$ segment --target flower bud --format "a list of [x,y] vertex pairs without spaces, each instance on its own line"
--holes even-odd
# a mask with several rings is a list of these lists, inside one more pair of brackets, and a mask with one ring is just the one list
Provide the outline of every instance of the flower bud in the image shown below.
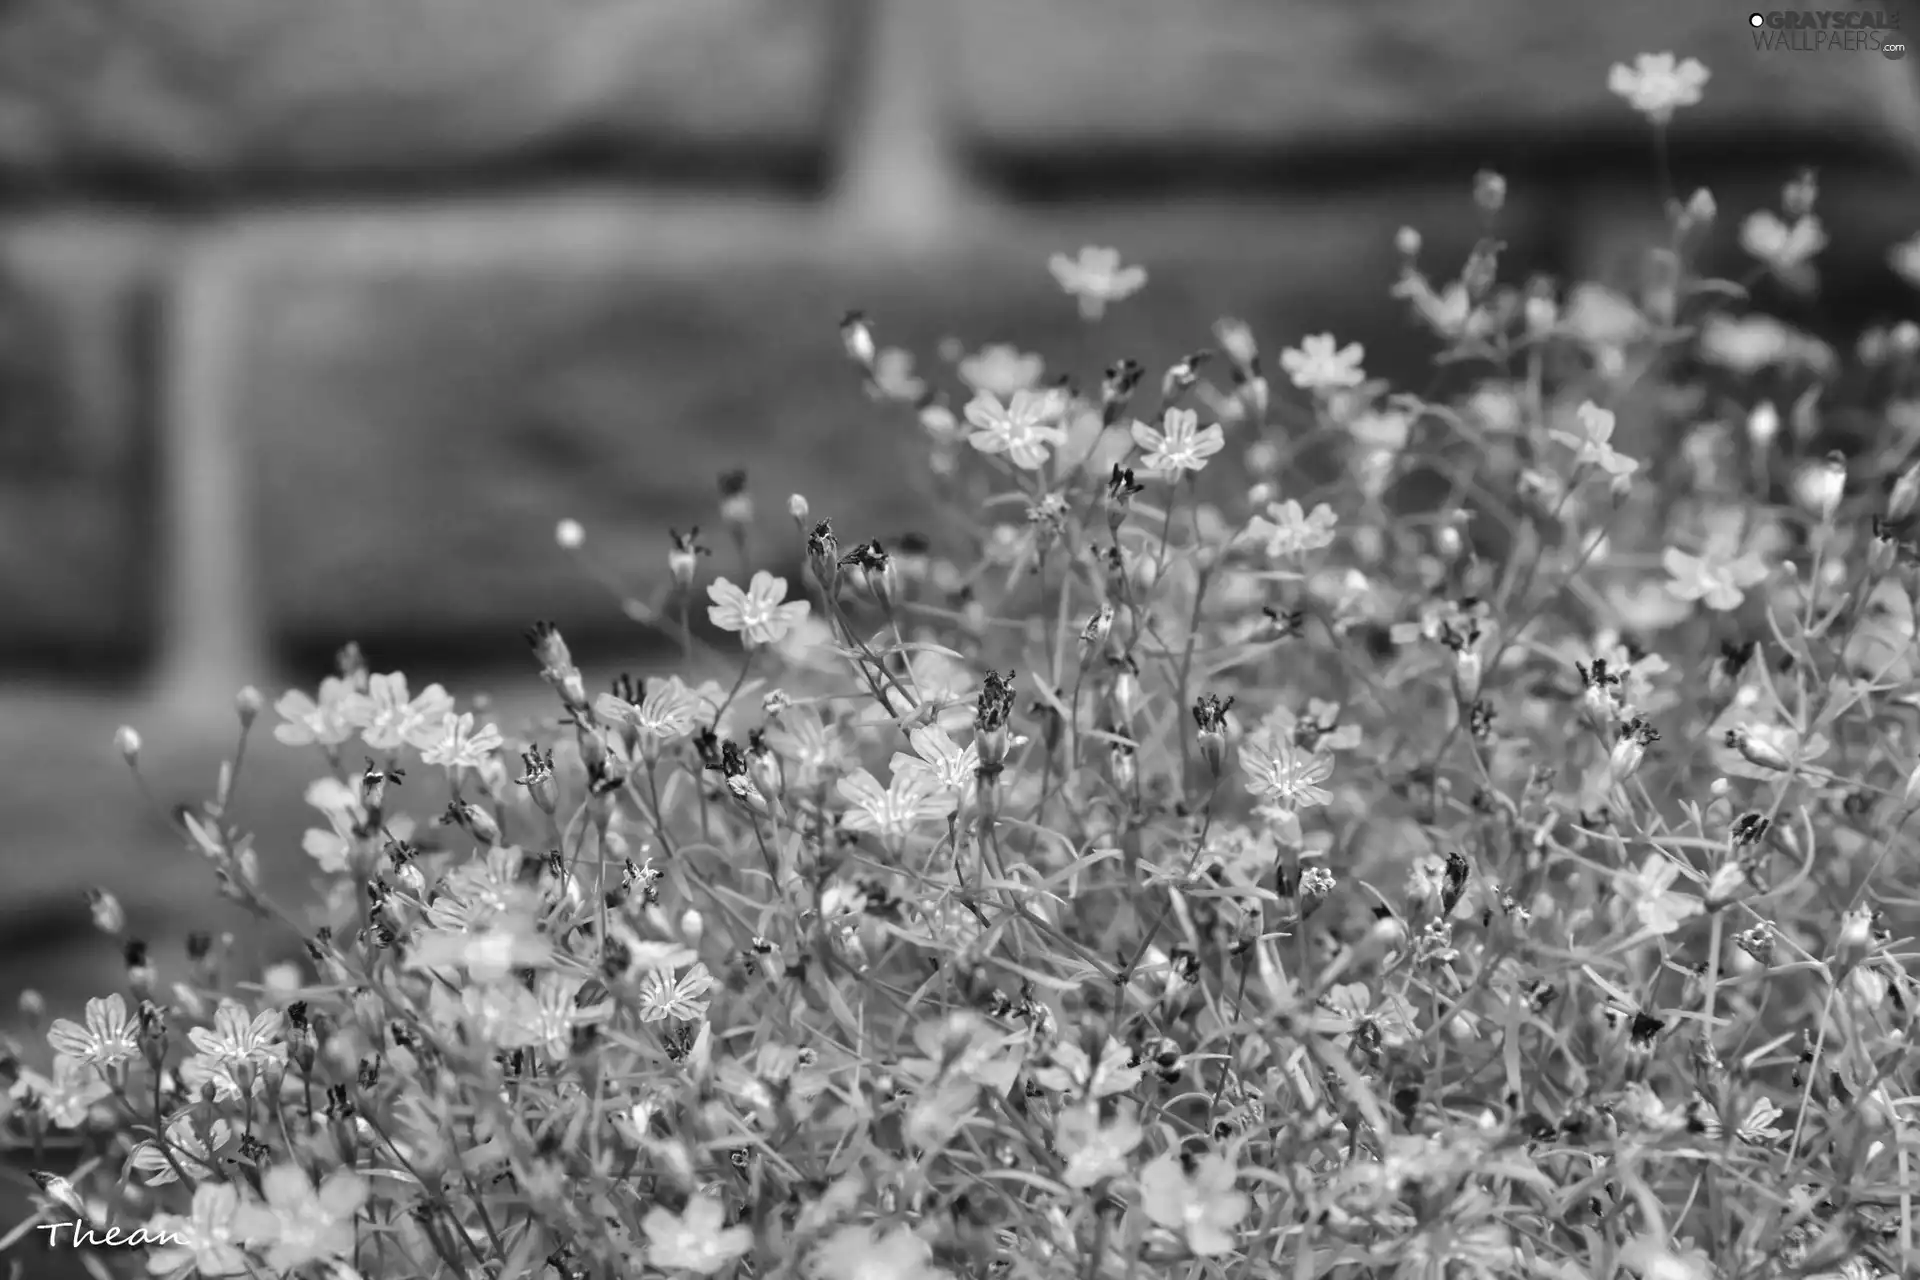
[[1104,497],[1104,503],[1110,535],[1117,539],[1118,532],[1130,514],[1133,498],[1145,488],[1137,482],[1134,470],[1115,463],[1111,470]]
[[1749,439],[1757,450],[1766,450],[1778,435],[1781,425],[1779,412],[1770,400],[1763,400],[1754,406],[1747,417],[1746,426]]
[[1614,743],[1609,755],[1609,775],[1615,784],[1623,782],[1637,770],[1644,760],[1645,748],[1635,737],[1630,735],[1622,737]]
[[1524,308],[1524,318],[1528,334],[1536,340],[1549,336],[1558,320],[1558,305],[1550,294],[1534,293],[1528,296]]
[[1144,375],[1144,367],[1132,359],[1124,359],[1107,369],[1102,384],[1102,426],[1112,426],[1131,399]]
[[572,667],[570,652],[559,630],[550,622],[537,622],[525,634],[536,658],[544,669],[563,670]]
[[1081,630],[1080,641],[1081,660],[1084,661],[1106,643],[1111,632],[1115,611],[1111,602],[1103,602]]
[[1258,376],[1247,379],[1238,387],[1238,394],[1247,416],[1257,421],[1264,421],[1271,402],[1270,384],[1264,376]]
[[116,935],[123,931],[126,925],[126,918],[122,906],[113,894],[98,888],[90,888],[85,891],[85,899],[89,908],[95,928],[110,935]]
[[832,594],[838,581],[841,561],[839,554],[839,544],[828,519],[816,523],[807,538],[807,554],[809,566],[822,589]]
[[527,787],[530,797],[541,811],[550,816],[556,812],[558,801],[557,781],[554,773],[551,748],[543,754],[538,748],[520,754],[525,773],[516,780],[517,784]]
[[1813,507],[1824,523],[1831,523],[1843,497],[1847,478],[1846,458],[1838,450],[1829,453],[1807,482],[1806,492]]
[[499,848],[499,821],[495,821],[492,814],[477,804],[460,803],[452,806],[447,817],[471,833],[473,838],[491,848]]
[[1872,945],[1872,910],[1864,905],[1848,911],[1843,915],[1834,946],[1835,967],[1837,974],[1850,970],[1866,957]]
[[1867,561],[1871,575],[1876,578],[1882,577],[1895,567],[1898,555],[1898,542],[1882,528],[1878,528],[1869,540]]
[[840,333],[844,349],[850,359],[864,369],[871,371],[876,359],[876,348],[874,339],[864,313],[856,310],[845,313],[840,324]]
[[1507,194],[1507,183],[1503,176],[1491,170],[1481,170],[1474,177],[1474,200],[1477,207],[1484,213],[1491,215],[1497,214],[1503,209]]
[[556,543],[562,550],[573,551],[583,546],[586,534],[583,527],[579,521],[569,518],[558,521],[555,532]]
[[1117,791],[1124,795],[1130,795],[1134,789],[1138,778],[1135,750],[1131,744],[1120,742],[1111,743],[1108,755],[1110,780]]
[[747,488],[748,478],[746,470],[736,469],[721,474],[718,479],[720,502],[719,508],[723,523],[736,531],[744,528],[752,523],[754,510],[751,495]]
[[1267,482],[1263,481],[1252,486],[1248,492],[1247,499],[1250,506],[1257,509],[1264,508],[1274,500],[1275,492],[1273,485]]
[[1462,707],[1470,707],[1478,698],[1483,677],[1483,658],[1474,646],[1464,646],[1456,652],[1452,680],[1456,698]]
[[1787,750],[1792,735],[1770,730],[1767,726],[1752,726],[1744,728],[1733,728],[1726,733],[1726,745],[1739,753],[1748,762],[1762,768],[1781,770],[1789,770],[1792,762]]
[[1199,749],[1213,777],[1218,780],[1223,771],[1226,745],[1227,715],[1235,699],[1230,695],[1223,703],[1217,695],[1209,693],[1196,701],[1191,710],[1196,724]]
[[44,998],[36,989],[28,988],[21,991],[18,1001],[18,1007],[23,1019],[30,1029],[38,1030],[44,1021],[47,1009]]
[[1140,703],[1141,690],[1138,678],[1129,660],[1117,661],[1108,694],[1108,703],[1113,723],[1118,730],[1130,732]]
[[671,578],[676,588],[684,591],[691,586],[696,572],[699,557],[707,550],[697,542],[699,531],[697,526],[683,534],[676,530],[670,530],[671,546],[668,555],[668,564]]
[[1395,243],[1397,252],[1403,257],[1409,259],[1417,257],[1421,250],[1423,241],[1420,231],[1410,226],[1403,226],[1396,232]]
[[136,765],[142,744],[140,734],[132,727],[123,725],[116,732],[114,740],[116,749],[130,766]]
[[235,696],[235,710],[243,730],[249,729],[264,707],[264,697],[256,687],[247,684]]
[[1736,946],[1763,968],[1771,965],[1774,953],[1775,941],[1771,925],[1763,921],[1733,936]]
[[795,492],[788,500],[788,509],[790,516],[804,534],[810,515],[810,504],[804,495]]
[[1911,514],[1920,495],[1920,461],[1904,470],[1896,481],[1888,500],[1887,517],[1890,521],[1902,521]]
[[1216,323],[1213,330],[1216,340],[1231,366],[1237,384],[1243,385],[1260,377],[1261,369],[1259,351],[1251,329],[1243,320],[1223,319]]
[[1162,399],[1169,401],[1189,390],[1198,382],[1201,368],[1210,360],[1212,352],[1202,350],[1183,357],[1170,366],[1162,381]]
[[1817,174],[1810,167],[1803,170],[1784,186],[1782,192],[1782,211],[1790,221],[1796,222],[1811,215],[1817,200],[1818,192]]
[[1717,204],[1711,192],[1705,187],[1696,189],[1686,204],[1684,213],[1689,226],[1705,225],[1714,221],[1717,216]]
[[147,944],[142,940],[128,939],[123,948],[123,957],[127,971],[129,989],[136,998],[145,1001],[152,996],[155,973],[149,961]]
[[1009,747],[1009,719],[1014,703],[1013,672],[1004,677],[989,669],[976,702],[975,725],[977,754],[984,768],[997,768],[1004,764]]
[[700,911],[689,907],[682,915],[679,922],[679,932],[683,941],[689,946],[697,947],[704,933],[704,921]]

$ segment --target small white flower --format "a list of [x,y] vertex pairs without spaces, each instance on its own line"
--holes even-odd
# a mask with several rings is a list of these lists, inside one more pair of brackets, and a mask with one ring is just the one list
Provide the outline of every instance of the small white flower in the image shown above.
[[1038,386],[1044,373],[1044,361],[1040,355],[1024,353],[1010,344],[991,344],[959,361],[958,372],[962,380],[976,392],[985,392],[1005,400],[1020,391],[1030,391]]
[[863,769],[843,777],[837,784],[838,793],[850,806],[843,815],[842,826],[848,831],[870,831],[885,839],[896,839],[910,833],[921,823],[945,816],[950,807],[950,800],[937,791],[927,775],[912,772],[895,774],[889,786],[883,789],[870,772]]
[[1147,273],[1139,266],[1122,266],[1118,249],[1107,247],[1084,246],[1075,259],[1058,252],[1049,259],[1049,269],[1064,291],[1078,299],[1082,317],[1089,320],[1100,319],[1109,303],[1123,300],[1141,289],[1147,283]]
[[889,764],[895,778],[905,777],[923,779],[939,792],[955,796],[971,794],[979,764],[976,744],[970,742],[963,748],[958,746],[944,729],[937,726],[912,729],[909,738],[914,754],[896,753]]
[[429,765],[442,765],[450,769],[483,767],[493,752],[504,746],[504,740],[496,726],[490,723],[475,731],[475,718],[470,711],[458,715],[448,714],[443,717],[437,738],[422,750],[422,760]]
[[1205,467],[1207,460],[1224,447],[1224,434],[1220,425],[1214,424],[1199,430],[1197,414],[1191,410],[1169,408],[1164,417],[1162,431],[1136,421],[1130,430],[1134,441],[1145,453],[1141,463],[1146,469],[1163,478],[1172,479],[1190,471],[1197,472]]
[[810,603],[804,600],[787,602],[788,584],[785,579],[763,570],[756,572],[745,591],[726,578],[719,578],[707,588],[710,601],[709,618],[717,628],[740,634],[744,645],[753,646],[776,643],[809,615]]
[[1268,506],[1266,515],[1252,517],[1241,536],[1244,542],[1262,544],[1268,559],[1277,560],[1324,548],[1333,544],[1337,515],[1328,504],[1320,503],[1308,514],[1297,500],[1289,499]]
[[1004,404],[990,392],[980,391],[965,407],[964,414],[972,429],[968,440],[977,451],[989,454],[1005,453],[1014,464],[1024,470],[1037,470],[1047,462],[1050,447],[1058,447],[1066,442],[1066,432],[1056,425],[1060,406],[1058,397],[1046,391],[1019,390]]
[[1656,126],[1667,125],[1678,108],[1700,104],[1711,73],[1698,59],[1690,57],[1679,61],[1672,52],[1637,54],[1633,67],[1617,63],[1610,70],[1608,84],[1610,92],[1625,99],[1632,108],[1642,113]]
[[123,997],[116,992],[105,997],[89,999],[86,1006],[84,1026],[67,1019],[56,1020],[48,1030],[47,1039],[55,1053],[91,1067],[109,1068],[133,1058],[138,1052],[135,1023],[130,1019]]
[[1664,935],[1679,929],[1681,922],[1705,910],[1700,899],[1673,890],[1673,886],[1679,875],[1679,867],[1674,861],[1657,853],[1648,855],[1637,873],[1624,877],[1623,894],[1632,905],[1642,924],[1649,930]]
[[1585,400],[1575,412],[1580,431],[1576,432],[1555,429],[1549,432],[1551,438],[1576,450],[1578,465],[1597,465],[1613,477],[1631,476],[1637,469],[1638,462],[1615,452],[1610,443],[1616,424],[1615,414]]
[[1800,270],[1828,246],[1829,240],[1819,219],[1813,214],[1804,215],[1790,226],[1769,210],[1759,210],[1750,215],[1742,225],[1739,238],[1743,250],[1775,271],[1784,274]]
[[1306,336],[1298,347],[1281,351],[1280,362],[1296,387],[1308,390],[1332,390],[1359,386],[1364,380],[1363,368],[1364,347],[1356,342],[1340,348],[1331,333]]

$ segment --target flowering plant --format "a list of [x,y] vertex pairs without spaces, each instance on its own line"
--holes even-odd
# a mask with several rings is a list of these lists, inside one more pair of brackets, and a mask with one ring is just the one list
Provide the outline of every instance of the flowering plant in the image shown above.
[[[1919,554],[1909,539],[1920,482],[1920,326],[1875,331],[1849,361],[1757,309],[1758,289],[1817,284],[1817,191],[1802,177],[1740,239],[1760,272],[1746,284],[1704,277],[1710,195],[1677,201],[1640,293],[1502,281],[1497,225],[1506,184],[1483,173],[1474,189],[1490,229],[1452,280],[1435,281],[1410,228],[1393,294],[1442,341],[1440,390],[1413,396],[1367,376],[1363,347],[1316,333],[1266,359],[1250,327],[1232,321],[1158,377],[1121,358],[1088,390],[1007,345],[958,358],[946,388],[851,313],[841,338],[870,392],[924,427],[934,476],[963,520],[950,536],[852,544],[794,496],[796,578],[752,563],[747,478],[724,477],[720,514],[741,564],[702,584],[699,531],[674,534],[663,623],[687,665],[643,679],[588,677],[551,625],[528,635],[557,714],[507,734],[484,711],[343,651],[336,675],[275,702],[274,739],[315,755],[312,909],[274,902],[230,807],[242,757],[178,824],[229,900],[286,926],[302,954],[263,973],[238,973],[229,938],[195,935],[181,969],[127,940],[128,982],[9,1058],[0,1121],[42,1172],[38,1226],[139,1221],[145,1270],[168,1277],[1128,1277],[1863,1277],[1914,1273],[1915,988],[1896,934],[1917,898],[1905,827],[1920,800]],[[1613,69],[1611,87],[1662,131],[1703,93],[1706,68],[1665,54]],[[1049,264],[1091,324],[1150,284],[1110,248]],[[1874,429],[1852,456],[1834,452],[1824,414],[1846,404]],[[562,521],[559,547],[584,557],[589,531]],[[102,928],[124,930],[110,893],[95,892]],[[243,735],[266,707],[242,692]]]

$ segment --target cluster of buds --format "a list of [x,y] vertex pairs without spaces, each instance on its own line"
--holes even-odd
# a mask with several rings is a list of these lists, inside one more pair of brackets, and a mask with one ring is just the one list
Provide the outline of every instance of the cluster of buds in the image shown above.
[[584,715],[589,708],[583,674],[574,663],[563,637],[553,622],[536,622],[525,634],[536,659],[541,665],[541,678],[557,693],[568,710],[577,715]]

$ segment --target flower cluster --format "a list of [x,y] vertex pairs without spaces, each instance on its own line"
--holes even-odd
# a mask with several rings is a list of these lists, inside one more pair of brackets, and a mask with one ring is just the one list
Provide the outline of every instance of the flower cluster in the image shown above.
[[[1920,890],[1904,831],[1920,802],[1920,326],[1870,333],[1849,359],[1764,309],[1818,287],[1818,190],[1803,174],[1741,228],[1753,289],[1701,276],[1711,195],[1672,204],[1673,241],[1638,290],[1505,279],[1496,228],[1443,280],[1407,228],[1390,296],[1436,337],[1441,378],[1418,396],[1368,372],[1365,348],[1319,332],[1268,348],[1238,319],[1156,373],[1124,351],[1080,385],[1015,346],[954,347],[925,365],[853,311],[840,339],[867,394],[925,434],[938,531],[852,530],[795,494],[787,576],[748,558],[749,477],[723,476],[717,512],[748,572],[705,581],[697,529],[663,549],[681,662],[636,676],[585,672],[551,623],[527,633],[553,712],[508,728],[347,648],[332,676],[274,702],[273,738],[312,757],[311,904],[275,902],[232,803],[243,755],[177,823],[224,898],[284,931],[291,957],[259,971],[229,935],[196,934],[184,958],[151,954],[105,889],[89,896],[95,921],[124,945],[128,982],[1,1056],[0,1133],[38,1163],[37,1222],[139,1223],[151,1275],[603,1279],[643,1275],[967,1280],[1111,1277],[1885,1277],[1916,1274],[1912,925]],[[1699,62],[1646,54],[1607,83],[1662,131],[1709,83]],[[1048,264],[1090,324],[1147,290],[1147,273],[1108,248]],[[1871,437],[1833,435],[1815,405],[1845,405]],[[1507,184],[1485,173],[1471,198],[1497,223]],[[1920,236],[1887,261],[1920,284]],[[579,554],[588,530],[562,521],[559,552]],[[251,690],[238,702],[243,735],[266,706]]]

